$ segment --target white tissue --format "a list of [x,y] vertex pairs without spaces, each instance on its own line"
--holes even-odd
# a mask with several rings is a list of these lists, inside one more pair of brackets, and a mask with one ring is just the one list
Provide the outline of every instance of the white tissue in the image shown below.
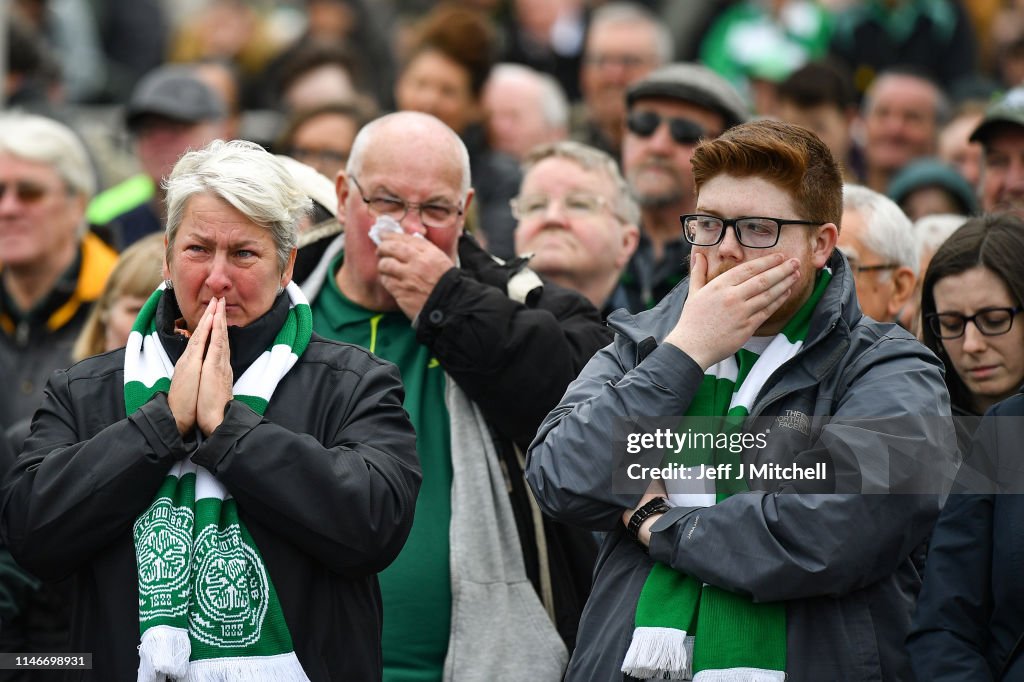
[[[404,231],[400,224],[391,217],[386,215],[378,216],[376,221],[369,231],[369,237],[373,240],[375,244],[380,245],[383,235],[390,232],[399,233],[403,233]],[[414,233],[414,236],[423,238],[422,233]]]

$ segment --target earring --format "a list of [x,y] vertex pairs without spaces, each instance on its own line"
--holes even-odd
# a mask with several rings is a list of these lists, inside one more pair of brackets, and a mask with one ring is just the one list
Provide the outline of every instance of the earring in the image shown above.
[[165,289],[169,290],[173,290],[173,281],[169,278],[164,280]]

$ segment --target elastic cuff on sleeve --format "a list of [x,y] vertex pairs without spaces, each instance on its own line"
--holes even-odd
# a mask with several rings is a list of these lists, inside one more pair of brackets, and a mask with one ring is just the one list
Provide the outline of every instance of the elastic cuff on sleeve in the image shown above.
[[663,342],[642,361],[638,367],[649,373],[651,379],[654,384],[672,391],[678,393],[673,387],[689,386],[699,386],[703,379],[704,371],[696,361],[683,351],[672,344]]
[[687,533],[693,524],[699,524],[699,513],[700,507],[673,507],[654,522],[650,528],[651,536],[649,547],[649,552],[652,558],[668,563],[676,549],[674,539],[679,535],[675,532],[664,532],[692,513],[697,512],[692,518],[685,520]]
[[223,421],[215,430],[196,450],[191,459],[195,463],[215,474],[228,463],[225,460],[237,441],[247,434],[262,421],[262,416],[256,413],[246,404],[237,400],[231,400],[227,405]]
[[141,432],[155,454],[158,461],[169,457],[178,460],[183,459],[190,453],[191,449],[183,440],[178,430],[173,414],[168,406],[166,393],[158,392],[155,396],[133,413],[129,419]]

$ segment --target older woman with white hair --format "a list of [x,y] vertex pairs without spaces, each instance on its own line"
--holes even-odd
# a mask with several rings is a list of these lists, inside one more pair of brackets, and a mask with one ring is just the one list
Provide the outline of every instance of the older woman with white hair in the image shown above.
[[278,159],[247,142],[217,142],[181,157],[167,183],[168,211],[164,281],[139,312],[127,348],[88,359],[53,377],[22,454],[4,486],[3,533],[17,562],[44,579],[76,577],[71,651],[91,652],[95,679],[184,680],[327,680],[380,678],[381,607],[376,574],[396,556],[408,535],[420,479],[414,433],[402,405],[403,391],[396,368],[359,348],[326,341],[312,334],[309,305],[291,279],[298,223],[311,204]]

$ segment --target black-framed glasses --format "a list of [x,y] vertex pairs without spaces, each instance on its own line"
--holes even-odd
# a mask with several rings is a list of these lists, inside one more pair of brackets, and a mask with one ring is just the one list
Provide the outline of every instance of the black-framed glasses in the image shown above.
[[860,265],[856,258],[846,257],[852,272],[859,274],[869,272],[876,272],[881,271],[894,270],[900,267],[900,264],[896,263],[885,263],[866,265]]
[[48,190],[46,186],[35,182],[27,181],[7,182],[0,182],[0,201],[7,193],[8,189],[12,190],[20,203],[29,204],[38,202],[47,194]]
[[953,312],[929,313],[924,316],[933,332],[938,338],[947,340],[959,338],[965,334],[967,322],[972,322],[980,333],[986,336],[997,336],[1009,332],[1012,327],[1013,321],[1016,315],[1024,310],[1020,305],[1012,307],[990,307],[979,310],[972,315],[968,316]]
[[367,197],[354,175],[348,178],[355,184],[362,200],[367,206],[369,211],[376,216],[389,216],[397,222],[401,222],[412,207],[418,211],[420,222],[426,227],[436,229],[445,229],[454,227],[458,219],[464,212],[462,207],[438,202],[424,202],[420,203],[408,202],[396,197],[384,196]]
[[899,264],[891,263],[887,263],[885,264],[875,264],[862,266],[860,265],[851,264],[851,269],[858,273],[892,270],[900,267]]
[[703,126],[689,119],[676,117],[663,117],[654,111],[644,110],[630,112],[627,117],[627,127],[630,132],[641,137],[647,138],[654,134],[663,121],[667,121],[671,137],[678,145],[692,145],[697,143],[701,138],[706,136],[706,131]]
[[691,244],[697,246],[713,246],[719,244],[723,239],[727,228],[732,227],[738,242],[745,247],[754,248],[771,248],[777,244],[782,226],[789,225],[821,225],[820,221],[795,220],[753,216],[746,216],[729,219],[703,214],[688,214],[680,216],[685,238]]

